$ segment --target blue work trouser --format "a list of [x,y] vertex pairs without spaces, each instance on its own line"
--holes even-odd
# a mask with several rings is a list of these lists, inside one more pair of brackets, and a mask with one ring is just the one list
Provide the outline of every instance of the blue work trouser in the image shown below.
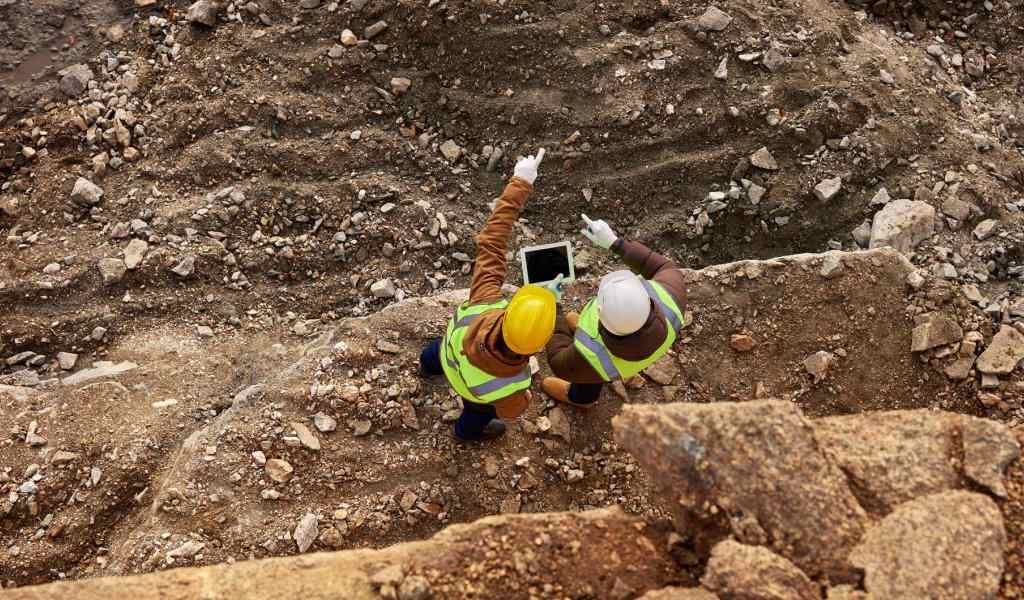
[[[480,439],[482,433],[489,422],[497,417],[496,411],[493,405],[470,402],[463,399],[463,409],[458,420],[454,424],[455,433],[460,438],[466,440],[475,440]],[[441,363],[441,339],[437,338],[428,343],[421,353],[420,360],[420,369],[422,374],[426,376],[444,375]]]

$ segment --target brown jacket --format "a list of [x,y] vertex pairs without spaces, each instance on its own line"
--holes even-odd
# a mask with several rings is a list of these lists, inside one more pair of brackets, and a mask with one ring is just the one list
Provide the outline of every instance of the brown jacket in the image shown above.
[[[513,176],[498,200],[494,209],[480,233],[476,236],[477,254],[471,284],[469,302],[473,304],[495,302],[503,297],[502,289],[507,273],[507,257],[508,243],[513,227],[532,189],[531,183]],[[497,377],[508,377],[519,373],[530,358],[510,352],[504,345],[501,331],[505,310],[495,310],[484,313],[472,323],[464,339],[463,349],[471,363],[477,367]],[[515,418],[524,412],[528,403],[526,390],[497,401],[494,405],[500,417]]]
[[[683,274],[672,260],[654,252],[641,243],[625,241],[621,238],[611,247],[635,273],[644,278],[661,284],[672,297],[679,308],[683,310],[685,295],[685,284]],[[569,326],[564,316],[559,314],[554,334],[546,348],[548,361],[554,374],[573,383],[602,383],[603,379],[574,347],[574,332]],[[638,331],[627,336],[616,336],[600,325],[599,332],[603,342],[611,353],[620,358],[633,361],[641,360],[653,354],[665,340],[669,326],[663,314],[656,307],[652,307],[651,315],[645,325]]]

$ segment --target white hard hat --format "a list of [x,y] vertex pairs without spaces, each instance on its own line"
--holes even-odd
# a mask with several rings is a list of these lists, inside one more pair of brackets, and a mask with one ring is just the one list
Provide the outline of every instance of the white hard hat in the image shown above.
[[597,297],[597,306],[600,321],[608,331],[615,335],[622,336],[629,335],[639,330],[647,322],[651,309],[651,302],[640,277],[628,270],[620,270],[608,274],[602,278]]

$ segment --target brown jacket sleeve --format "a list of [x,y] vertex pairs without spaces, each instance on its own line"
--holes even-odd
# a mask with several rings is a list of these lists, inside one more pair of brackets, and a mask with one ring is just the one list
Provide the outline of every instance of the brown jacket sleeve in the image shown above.
[[513,227],[532,188],[531,184],[521,178],[513,177],[498,200],[494,210],[476,238],[477,248],[477,255],[471,283],[469,300],[471,304],[498,298],[502,295],[501,288],[505,281],[507,273],[507,256],[508,242]]
[[574,345],[574,333],[569,326],[560,307],[553,335],[546,347],[546,353],[550,368],[555,376],[574,383],[603,383],[603,379],[599,375],[576,349]]
[[628,241],[620,237],[613,245],[611,249],[622,258],[624,263],[644,279],[655,281],[662,285],[674,299],[680,310],[684,310],[685,292],[685,280],[682,272],[672,260],[653,251],[641,243]]

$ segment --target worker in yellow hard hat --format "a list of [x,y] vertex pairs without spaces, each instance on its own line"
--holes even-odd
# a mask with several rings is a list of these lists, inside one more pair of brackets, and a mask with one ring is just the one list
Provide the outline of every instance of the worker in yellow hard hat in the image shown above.
[[509,300],[505,300],[501,289],[507,274],[507,248],[512,229],[533,186],[544,152],[542,148],[536,155],[518,160],[514,173],[481,232],[475,237],[478,248],[468,301],[458,307],[446,330],[444,337],[430,342],[420,355],[420,373],[427,376],[444,374],[452,387],[463,399],[463,411],[454,425],[454,435],[461,440],[488,440],[500,437],[506,429],[502,419],[515,419],[527,409],[532,378],[528,357],[544,348],[553,333],[560,290],[560,280],[546,286],[525,285]]

